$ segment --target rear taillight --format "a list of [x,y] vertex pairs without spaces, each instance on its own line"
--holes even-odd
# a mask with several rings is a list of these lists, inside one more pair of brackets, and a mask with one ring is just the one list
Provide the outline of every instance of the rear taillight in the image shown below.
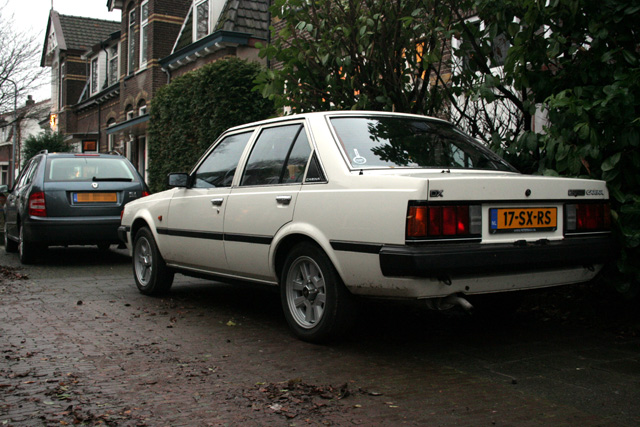
[[47,216],[45,198],[45,194],[42,192],[35,192],[30,195],[28,205],[29,216],[45,217]]
[[408,239],[433,238],[462,237],[468,237],[481,234],[481,209],[479,205],[458,205],[436,206],[416,205],[414,206],[409,206],[407,221],[406,235]]
[[143,190],[142,193],[142,197],[146,197],[150,195],[151,194],[147,191]]
[[592,203],[570,204],[565,205],[565,229],[569,232],[582,232],[609,231],[611,228],[611,220],[610,207],[608,203],[599,203]]

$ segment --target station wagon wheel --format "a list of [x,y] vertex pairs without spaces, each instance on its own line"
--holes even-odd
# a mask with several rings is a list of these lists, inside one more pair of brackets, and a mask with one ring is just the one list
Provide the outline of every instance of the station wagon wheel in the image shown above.
[[355,316],[355,306],[352,296],[345,287],[333,265],[325,253],[316,245],[309,243],[300,243],[288,255],[284,265],[281,286],[281,300],[285,316],[295,335],[302,340],[319,343],[328,341],[337,338],[349,329]]
[[148,295],[160,295],[167,292],[171,287],[174,277],[174,272],[168,268],[159,251],[152,233],[147,227],[143,227],[135,235],[132,259],[133,265],[134,278],[137,286],[141,293]]
[[20,226],[18,248],[19,258],[22,264],[29,264],[33,263],[39,251],[38,247],[35,243],[31,242],[25,241],[24,236],[24,227]]
[[14,253],[18,251],[18,243],[8,237],[8,230],[6,222],[5,221],[4,228],[4,240],[5,252],[10,253]]

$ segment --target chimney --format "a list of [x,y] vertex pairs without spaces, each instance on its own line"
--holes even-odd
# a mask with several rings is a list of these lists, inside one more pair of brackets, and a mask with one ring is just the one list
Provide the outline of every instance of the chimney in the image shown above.
[[32,95],[28,95],[28,98],[26,102],[26,107],[30,107],[34,105],[35,105],[35,101],[33,100]]

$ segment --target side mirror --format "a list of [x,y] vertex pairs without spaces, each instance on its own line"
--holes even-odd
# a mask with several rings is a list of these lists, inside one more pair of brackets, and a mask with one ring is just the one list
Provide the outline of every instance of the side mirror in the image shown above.
[[184,188],[188,187],[189,181],[189,175],[186,173],[170,173],[167,177],[167,184],[169,188]]
[[8,186],[6,185],[0,185],[0,193],[8,193],[9,191]]

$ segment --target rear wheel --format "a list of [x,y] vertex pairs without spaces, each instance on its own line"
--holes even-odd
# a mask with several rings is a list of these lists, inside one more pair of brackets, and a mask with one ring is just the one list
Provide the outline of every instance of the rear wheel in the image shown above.
[[152,233],[146,226],[137,232],[134,239],[133,254],[132,253],[134,278],[137,286],[140,292],[147,295],[160,295],[167,292],[170,288],[173,282],[174,276],[174,272],[168,268],[159,251]]
[[295,246],[286,259],[281,277],[281,300],[287,322],[297,337],[305,341],[319,343],[325,342],[339,337],[349,330],[355,317],[355,305],[352,296],[345,287],[327,255],[316,245],[306,242]]
[[33,264],[39,252],[39,248],[37,244],[25,240],[24,235],[24,227],[21,225],[19,233],[19,239],[18,248],[19,258],[22,264]]
[[4,243],[5,251],[8,253],[14,253],[18,251],[18,243],[13,240],[9,238],[7,225],[5,222],[4,229]]

